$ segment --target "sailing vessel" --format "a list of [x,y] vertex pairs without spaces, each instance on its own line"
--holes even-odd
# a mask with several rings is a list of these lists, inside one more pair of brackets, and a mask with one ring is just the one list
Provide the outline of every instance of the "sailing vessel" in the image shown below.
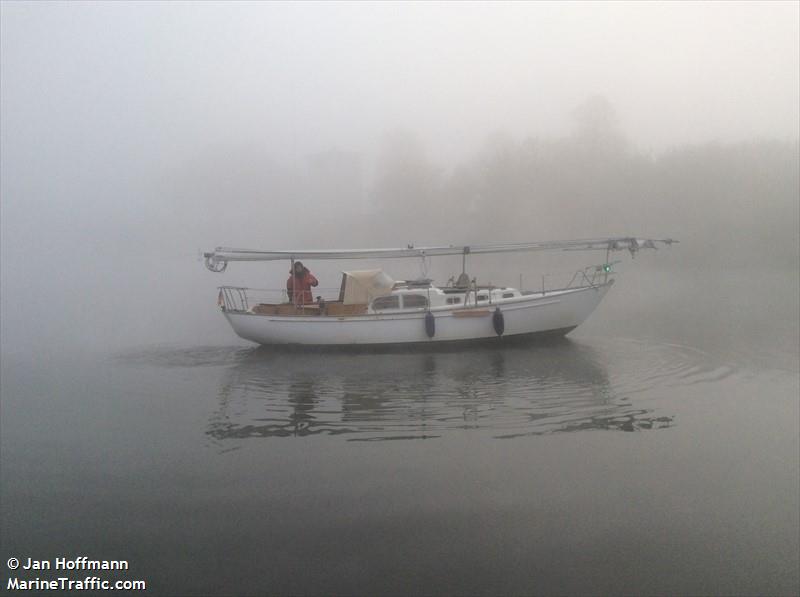
[[[462,255],[462,274],[439,287],[430,279],[394,280],[381,269],[343,271],[338,296],[320,296],[312,303],[304,304],[287,292],[280,300],[264,300],[262,290],[230,286],[219,286],[218,304],[236,334],[247,340],[266,345],[342,346],[396,345],[478,341],[502,342],[504,338],[538,335],[564,335],[573,330],[591,314],[614,283],[611,253],[627,250],[633,257],[640,249],[653,249],[678,242],[672,239],[644,239],[632,237],[537,242],[375,249],[262,251],[221,247],[203,254],[206,267],[213,272],[223,272],[230,262],[288,260],[293,271],[296,260],[338,260],[416,258],[423,259],[451,255]],[[545,251],[605,250],[605,262],[576,271],[568,283],[557,287],[523,291],[518,288],[480,284],[465,272],[469,255]]]

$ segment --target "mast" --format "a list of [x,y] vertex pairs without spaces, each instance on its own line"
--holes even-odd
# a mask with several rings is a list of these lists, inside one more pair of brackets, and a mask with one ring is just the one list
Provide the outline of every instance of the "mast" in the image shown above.
[[206,267],[211,271],[218,272],[224,271],[228,263],[235,261],[322,260],[413,258],[454,255],[461,255],[465,261],[467,254],[488,254],[518,252],[551,251],[602,250],[609,254],[613,251],[627,250],[633,255],[642,248],[657,249],[657,244],[670,245],[679,241],[670,238],[658,239],[647,239],[632,237],[610,237],[610,238],[549,241],[537,241],[517,243],[502,243],[471,245],[457,245],[418,247],[410,245],[404,248],[354,249],[332,250],[277,250],[273,251],[223,247],[218,247],[213,251],[203,253]]

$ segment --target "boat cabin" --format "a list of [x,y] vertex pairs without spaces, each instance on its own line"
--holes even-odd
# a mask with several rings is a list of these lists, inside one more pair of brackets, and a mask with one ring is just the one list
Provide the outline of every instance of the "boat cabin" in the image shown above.
[[470,289],[446,287],[442,288],[431,286],[427,288],[405,288],[401,286],[394,289],[391,294],[373,299],[369,305],[368,312],[375,313],[387,311],[401,311],[434,309],[438,307],[447,308],[486,306],[510,299],[520,298],[524,295],[519,290],[512,288],[484,288]]
[[389,312],[430,310],[440,308],[452,308],[487,305],[510,299],[522,297],[522,293],[518,289],[473,286],[457,287],[450,286],[442,288],[434,286],[430,278],[400,281],[394,281],[382,270],[343,271],[342,284],[339,299],[343,305],[366,304],[366,312],[374,314]]

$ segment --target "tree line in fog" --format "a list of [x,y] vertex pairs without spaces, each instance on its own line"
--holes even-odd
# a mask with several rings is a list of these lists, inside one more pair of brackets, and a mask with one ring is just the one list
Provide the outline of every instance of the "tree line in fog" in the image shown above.
[[518,137],[503,133],[491,134],[475,154],[448,172],[427,158],[423,146],[409,133],[387,137],[377,168],[377,176],[371,193],[378,228],[381,220],[392,220],[392,234],[410,230],[419,238],[498,240],[555,239],[565,237],[589,237],[632,233],[681,238],[693,257],[752,264],[762,259],[778,264],[797,263],[800,194],[798,141],[756,140],[732,144],[715,143],[678,147],[657,155],[644,154],[627,141],[616,120],[612,107],[603,98],[593,98],[575,111],[575,132],[561,138]]
[[797,266],[800,190],[798,140],[762,139],[736,143],[711,142],[672,148],[657,154],[643,152],[626,138],[611,104],[595,96],[573,111],[574,130],[558,138],[497,132],[488,136],[480,147],[448,167],[431,158],[419,136],[408,130],[384,134],[375,157],[339,149],[312,155],[293,163],[281,162],[267,142],[228,148],[213,147],[167,178],[169,196],[185,199],[169,204],[176,212],[202,203],[211,208],[195,212],[197,230],[213,243],[263,247],[336,247],[539,240],[632,234],[678,237],[682,242],[681,259],[733,265]]

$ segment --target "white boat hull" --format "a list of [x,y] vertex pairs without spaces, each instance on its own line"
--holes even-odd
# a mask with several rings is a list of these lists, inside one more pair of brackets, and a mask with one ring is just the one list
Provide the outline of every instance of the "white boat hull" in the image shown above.
[[[402,312],[340,317],[332,316],[291,316],[265,315],[239,311],[224,311],[225,316],[238,336],[250,341],[266,345],[306,345],[311,346],[411,344],[487,340],[498,336],[493,321],[494,309],[499,308],[502,314],[504,326],[503,337],[550,333],[567,333],[585,320],[598,305],[614,281],[610,280],[604,284],[542,294],[529,295],[478,308],[435,308],[430,311],[435,319],[435,334],[429,338],[426,328],[425,319],[427,311]],[[464,316],[463,310],[474,312]]]

